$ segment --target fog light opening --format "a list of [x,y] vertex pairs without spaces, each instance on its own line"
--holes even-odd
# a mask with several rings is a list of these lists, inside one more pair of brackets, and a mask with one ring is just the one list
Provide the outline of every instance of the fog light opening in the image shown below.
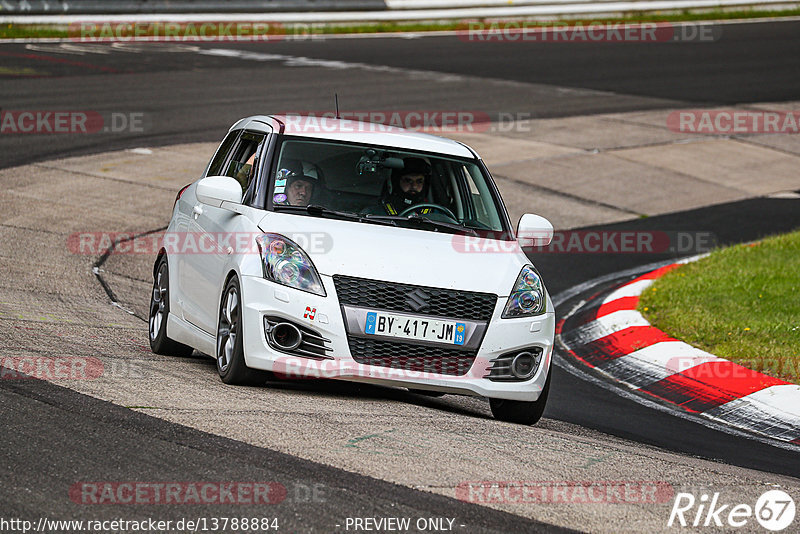
[[511,371],[514,376],[519,379],[529,379],[534,375],[538,367],[538,359],[530,352],[524,351],[526,352],[521,352],[514,357],[511,366]]
[[270,334],[271,339],[276,346],[283,350],[290,351],[298,348],[302,342],[302,332],[293,324],[284,322],[276,325],[271,329]]

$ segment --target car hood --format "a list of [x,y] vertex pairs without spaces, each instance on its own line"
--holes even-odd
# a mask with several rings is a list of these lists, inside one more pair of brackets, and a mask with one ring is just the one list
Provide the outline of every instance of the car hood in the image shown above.
[[335,274],[418,285],[492,293],[503,297],[510,293],[522,267],[529,262],[516,242],[489,240],[470,236],[308,216],[268,212],[258,224],[264,232],[281,234],[297,243],[309,256],[320,274],[331,276]]

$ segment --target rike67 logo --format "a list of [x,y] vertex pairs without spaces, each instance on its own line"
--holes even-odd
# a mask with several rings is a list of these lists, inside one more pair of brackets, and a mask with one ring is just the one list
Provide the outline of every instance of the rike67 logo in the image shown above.
[[694,527],[730,527],[735,528],[748,527],[747,532],[758,528],[753,524],[753,518],[764,529],[775,532],[783,531],[794,522],[796,510],[794,500],[786,492],[779,490],[769,490],[760,496],[754,505],[725,503],[720,498],[720,493],[716,492],[711,496],[704,493],[698,499],[691,493],[678,493],[675,498],[667,526]]

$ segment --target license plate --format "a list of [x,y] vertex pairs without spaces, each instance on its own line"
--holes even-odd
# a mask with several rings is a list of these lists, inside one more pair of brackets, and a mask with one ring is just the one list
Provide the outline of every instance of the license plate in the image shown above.
[[428,319],[378,312],[368,312],[366,317],[365,334],[378,335],[408,339],[460,345],[464,344],[466,332],[466,323]]

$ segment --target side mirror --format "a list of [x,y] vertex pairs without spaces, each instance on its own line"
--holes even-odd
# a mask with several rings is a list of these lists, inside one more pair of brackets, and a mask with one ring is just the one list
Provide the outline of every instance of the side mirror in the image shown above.
[[554,232],[553,226],[546,218],[533,214],[524,214],[519,221],[517,229],[517,239],[521,247],[526,248],[549,245],[552,240]]
[[201,203],[217,207],[222,207],[222,202],[231,202],[237,204],[241,204],[243,194],[241,185],[233,178],[225,176],[214,176],[200,179],[196,191],[196,196]]

